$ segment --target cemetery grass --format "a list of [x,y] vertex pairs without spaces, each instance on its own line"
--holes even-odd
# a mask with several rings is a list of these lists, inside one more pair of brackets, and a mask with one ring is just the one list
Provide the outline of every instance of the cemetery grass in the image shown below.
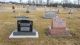
[[[72,14],[73,16],[68,17],[70,16],[66,16],[71,14],[61,14],[62,11],[63,13],[64,11],[65,10],[61,11],[60,12],[59,16],[62,18],[66,20],[67,26],[68,27],[70,32],[72,35],[71,37],[53,37],[47,36],[45,32],[48,31],[45,29],[49,28],[47,27],[51,25],[51,20],[49,19],[44,19],[42,18],[44,10],[43,12],[42,8],[41,10],[37,10],[32,12],[28,14],[28,13],[21,12],[20,16],[21,15],[22,16],[29,16],[31,20],[35,21],[34,22],[34,26],[33,26],[39,33],[39,38],[35,39],[26,39],[28,38],[24,39],[9,39],[9,35],[12,34],[10,33],[16,29],[16,19],[13,17],[18,16],[19,16],[19,14],[19,12],[15,13],[7,12],[9,13],[6,12],[0,13],[0,45],[80,45],[80,14],[79,13],[75,14],[76,13]],[[79,10],[78,12],[80,12]]]

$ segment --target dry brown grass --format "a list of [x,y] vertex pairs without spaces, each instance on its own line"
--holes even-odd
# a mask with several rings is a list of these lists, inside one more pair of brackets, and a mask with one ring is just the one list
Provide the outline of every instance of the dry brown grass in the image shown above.
[[43,12],[45,12],[41,9],[42,10],[36,10],[28,14],[23,12],[21,13],[22,17],[24,15],[25,16],[29,16],[31,20],[32,19],[34,22],[34,28],[36,28],[39,33],[39,38],[35,39],[26,39],[28,38],[24,39],[10,39],[8,38],[12,31],[15,30],[16,26],[16,19],[12,17],[18,16],[18,13],[20,12],[14,13],[10,13],[12,12],[7,13],[7,12],[0,13],[0,45],[80,45],[80,15],[79,14],[80,11],[76,11],[79,13],[76,13],[72,14],[72,16],[70,16],[72,18],[68,18],[70,17],[68,16],[69,14],[61,14],[61,13],[66,12],[67,13],[67,11],[66,10],[62,8],[62,10],[60,9],[60,14],[58,14],[61,18],[65,19],[67,23],[67,27],[69,27],[70,31],[69,29],[70,33],[71,31],[72,37],[50,37],[45,34],[46,29],[45,31],[45,29],[50,25],[51,25],[51,20],[47,19],[49,20],[41,18],[43,16]]

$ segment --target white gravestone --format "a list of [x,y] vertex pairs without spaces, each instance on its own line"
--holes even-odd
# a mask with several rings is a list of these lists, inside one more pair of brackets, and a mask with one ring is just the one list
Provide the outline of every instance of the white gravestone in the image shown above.
[[55,18],[57,15],[55,11],[45,11],[43,18],[50,19]]

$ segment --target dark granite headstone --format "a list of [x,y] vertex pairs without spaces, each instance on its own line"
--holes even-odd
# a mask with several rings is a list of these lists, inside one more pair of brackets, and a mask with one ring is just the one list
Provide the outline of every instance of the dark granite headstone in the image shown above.
[[19,16],[14,18],[17,18],[17,29],[11,33],[12,34],[8,37],[11,38],[38,38],[39,37],[38,33],[33,27],[33,21],[28,18],[29,17],[21,16]]
[[34,32],[33,25],[33,21],[29,20],[28,17],[22,16],[18,17],[16,17],[17,19],[17,32],[14,32],[13,35],[35,35],[37,33]]

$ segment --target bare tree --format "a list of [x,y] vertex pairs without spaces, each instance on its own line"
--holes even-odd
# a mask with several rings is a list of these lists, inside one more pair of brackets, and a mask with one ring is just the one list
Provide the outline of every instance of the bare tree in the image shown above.
[[28,4],[31,4],[31,0],[28,0]]
[[39,0],[40,5],[42,5],[42,0]]
[[20,0],[20,4],[22,1],[23,0]]
[[36,4],[38,4],[38,0],[36,0]]
[[80,1],[80,0],[78,0],[78,6]]
[[70,1],[67,0],[63,0],[63,3],[68,3]]
[[47,5],[49,5],[49,0],[47,0]]

